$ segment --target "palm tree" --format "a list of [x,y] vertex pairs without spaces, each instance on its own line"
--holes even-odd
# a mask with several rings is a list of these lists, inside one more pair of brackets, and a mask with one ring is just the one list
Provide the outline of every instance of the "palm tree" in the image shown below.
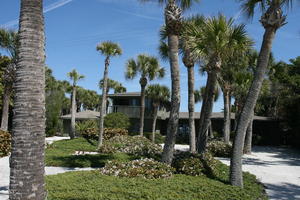
[[193,54],[200,59],[208,61],[205,67],[207,74],[207,82],[201,110],[199,130],[199,136],[197,140],[197,152],[202,153],[206,150],[207,140],[207,131],[209,126],[213,105],[215,88],[217,83],[217,79],[223,63],[223,59],[230,55],[234,54],[237,50],[242,51],[251,44],[246,34],[244,25],[233,25],[234,21],[231,17],[228,21],[224,15],[219,15],[218,17],[208,18],[202,27],[191,25],[188,29],[190,32],[186,39],[186,44],[191,50],[192,54]]
[[100,116],[99,123],[100,123],[99,130],[98,147],[99,149],[102,145],[103,141],[104,121],[104,118],[106,107],[107,92],[108,72],[108,68],[110,64],[110,61],[111,57],[119,56],[122,54],[122,50],[120,46],[117,44],[110,41],[106,41],[97,45],[97,51],[99,51],[104,57],[105,55],[105,63],[103,79],[103,83],[102,94],[100,110]]
[[[112,89],[113,89],[115,94],[120,93],[124,93],[128,90],[122,85],[123,84],[119,82],[111,79],[108,79],[107,82],[107,88],[106,92],[107,96],[108,94],[111,88]],[[100,80],[98,85],[100,89],[103,89],[103,83],[105,82],[102,80],[104,79]]]
[[157,58],[155,57],[144,54],[139,54],[141,55],[138,55],[136,60],[132,59],[129,59],[126,64],[126,71],[125,75],[126,79],[133,79],[140,74],[140,78],[139,82],[141,86],[141,96],[140,117],[140,122],[139,133],[142,137],[143,135],[144,122],[145,102],[145,89],[147,85],[149,79],[149,81],[151,81],[157,78],[163,78],[165,74],[165,68],[161,67],[159,62]]
[[27,200],[31,199],[40,200],[44,200],[46,196],[44,176],[44,160],[45,138],[45,69],[44,30],[43,1],[29,0],[22,0],[20,10],[19,34],[20,44],[18,48],[19,58],[17,62],[16,81],[14,86],[15,90],[14,109],[12,136],[12,148],[10,160],[10,175],[9,200],[15,200],[21,199]]
[[[162,161],[166,163],[171,163],[173,158],[173,154],[176,136],[178,129],[179,116],[180,100],[180,74],[178,58],[179,40],[179,36],[181,32],[182,22],[182,11],[190,8],[193,2],[199,2],[199,0],[156,0],[162,4],[166,4],[164,16],[165,18],[165,23],[168,40],[169,57],[172,85],[171,103],[172,107],[171,108],[166,137],[164,148],[162,156]],[[140,0],[143,1],[152,1],[150,0]]]
[[5,50],[10,54],[11,60],[4,70],[4,78],[3,76],[4,84],[3,102],[2,113],[1,126],[1,130],[7,131],[8,127],[9,108],[9,104],[13,90],[13,84],[15,80],[15,74],[17,59],[17,58],[18,36],[16,32],[3,29],[0,29],[0,48],[4,49]]
[[282,7],[285,6],[291,6],[293,1],[291,0],[262,0],[258,1],[252,0],[241,0],[242,4],[242,8],[249,17],[253,17],[255,11],[257,6],[261,7],[262,15],[260,21],[265,30],[264,34],[261,48],[258,59],[256,70],[253,81],[247,96],[246,101],[242,110],[237,127],[235,138],[234,140],[233,155],[231,159],[230,170],[230,181],[232,185],[236,186],[243,187],[242,167],[242,163],[241,161],[243,152],[244,142],[247,127],[251,119],[252,114],[259,95],[260,91],[268,65],[273,41],[275,37],[276,31],[282,27],[286,22],[286,15],[283,14]]
[[155,142],[155,133],[158,110],[162,103],[163,104],[169,102],[170,96],[170,91],[168,87],[157,84],[152,84],[154,85],[150,85],[146,88],[146,92],[145,92],[147,97],[152,100],[153,106],[154,107],[153,114],[152,133],[152,142]]
[[76,93],[77,85],[78,81],[79,81],[84,78],[84,76],[80,74],[74,69],[72,71],[67,74],[71,81],[73,81],[72,84],[72,91],[71,100],[72,98],[71,107],[71,126],[70,139],[74,139],[75,135],[75,124],[76,118],[75,120],[76,108]]

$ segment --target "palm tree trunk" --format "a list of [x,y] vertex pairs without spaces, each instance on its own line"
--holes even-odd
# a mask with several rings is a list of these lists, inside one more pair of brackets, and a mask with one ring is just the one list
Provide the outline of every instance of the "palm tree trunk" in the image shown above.
[[140,115],[140,123],[139,132],[140,136],[143,136],[144,125],[144,121],[145,107],[145,90],[147,83],[147,79],[145,77],[141,77],[140,81],[141,89],[141,98]]
[[77,86],[73,85],[72,98],[72,103],[71,108],[72,106],[71,113],[71,126],[70,139],[74,139],[75,137],[75,125],[76,121],[75,117],[76,111],[76,87]]
[[194,92],[194,66],[190,67],[187,67],[188,71],[188,101],[189,119],[189,130],[190,148],[190,152],[196,152],[196,138],[195,129],[194,110],[195,101]]
[[251,154],[252,150],[252,143],[253,123],[254,113],[253,113],[249,124],[247,128],[245,141],[244,150],[244,154]]
[[103,142],[104,124],[104,118],[106,109],[107,93],[108,75],[108,69],[110,61],[108,56],[105,61],[105,66],[103,80],[102,96],[101,101],[100,109],[99,130],[98,145],[98,149],[102,146]]
[[12,131],[12,150],[10,160],[10,173],[9,200],[44,200],[46,197],[44,175],[45,124],[45,68],[44,33],[43,0],[22,0],[20,17],[19,30],[20,45],[18,50],[19,54],[17,66],[15,87],[14,113]]
[[272,27],[268,27],[265,31],[261,49],[258,60],[255,76],[247,96],[246,101],[242,110],[238,123],[235,137],[234,141],[233,152],[231,160],[230,169],[230,180],[232,185],[236,186],[243,187],[242,166],[242,157],[246,130],[251,119],[252,113],[256,104],[261,88],[264,78],[265,74],[268,64],[273,40],[275,36],[276,30]]
[[3,100],[2,113],[1,126],[1,130],[6,131],[8,130],[8,126],[9,110],[9,103],[12,90],[12,88],[7,86],[6,85],[4,89]]
[[208,137],[208,132],[213,106],[215,89],[217,81],[217,73],[209,70],[208,74],[206,87],[205,91],[205,95],[203,101],[200,118],[199,132],[197,142],[197,151],[200,153],[204,153],[206,149]]
[[154,107],[153,121],[152,128],[152,142],[155,143],[155,134],[156,132],[155,133],[156,129],[155,131],[156,127],[157,117],[158,111],[158,107],[156,104]]
[[230,141],[230,125],[231,121],[230,116],[230,98],[229,91],[226,89],[224,89],[223,92],[224,108],[224,116],[223,133],[223,139],[225,143],[229,143]]
[[167,130],[167,134],[166,136],[165,143],[162,156],[162,161],[169,164],[172,162],[176,137],[178,130],[179,115],[180,101],[180,73],[178,59],[178,50],[179,40],[178,35],[173,34],[169,34],[171,35],[168,35],[168,39],[170,66],[172,85],[171,99],[171,103],[172,107],[171,107]]

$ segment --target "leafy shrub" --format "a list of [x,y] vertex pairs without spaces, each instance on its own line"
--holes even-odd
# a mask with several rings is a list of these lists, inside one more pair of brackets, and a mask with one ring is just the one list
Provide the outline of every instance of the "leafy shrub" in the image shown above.
[[[165,139],[165,136],[164,136],[159,133],[155,133],[155,142],[156,144],[160,144],[164,143]],[[150,132],[144,132],[144,137],[145,137],[150,140],[152,140],[152,133]],[[139,133],[130,133],[131,136],[135,136],[140,134]]]
[[231,155],[232,149],[232,145],[226,143],[222,141],[213,140],[209,142],[208,143],[207,148],[208,152],[210,152],[213,156],[220,157],[230,157]]
[[115,128],[128,129],[130,126],[130,121],[128,117],[128,116],[123,113],[115,112],[117,113],[111,113],[106,115],[104,119],[104,127],[107,128]]
[[97,139],[98,135],[98,124],[96,120],[87,120],[77,123],[76,124],[76,133],[80,134],[83,137],[87,139]]
[[106,164],[105,167],[100,169],[100,172],[105,175],[124,177],[140,177],[144,178],[149,179],[168,178],[171,177],[174,170],[173,168],[166,164],[156,161],[152,159],[144,158],[144,159],[129,161],[130,162],[125,162],[111,161]]
[[152,158],[156,158],[161,154],[162,150],[161,146],[154,144],[149,140],[146,138],[139,136],[117,136],[110,139],[103,144],[99,150],[102,153],[115,153],[119,152],[131,154],[137,156],[143,156]]
[[219,175],[219,174],[223,172],[219,172],[218,167],[219,161],[214,159],[212,155],[211,154],[207,152],[200,155],[200,154],[193,153],[187,152],[178,152],[175,156],[173,160],[172,165],[176,170],[176,173],[194,176],[202,176],[200,175],[212,176],[214,177]]
[[8,155],[11,150],[11,136],[9,132],[0,130],[0,156],[4,156]]
[[119,136],[127,136],[128,134],[128,130],[120,128],[105,128],[104,131],[104,136],[103,136],[105,140],[108,140],[114,137]]

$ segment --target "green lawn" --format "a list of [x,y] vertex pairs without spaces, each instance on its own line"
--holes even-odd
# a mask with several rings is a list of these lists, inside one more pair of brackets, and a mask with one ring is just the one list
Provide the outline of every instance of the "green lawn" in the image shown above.
[[109,154],[87,155],[72,155],[76,151],[80,151],[95,152],[96,148],[97,142],[92,140],[88,141],[83,138],[77,138],[72,140],[63,140],[55,142],[47,147],[46,152],[45,161],[47,166],[73,167],[103,167],[107,161],[112,160],[128,161],[137,158],[123,153]]
[[[141,178],[123,178],[101,175],[98,170],[91,171],[71,172],[56,175],[48,176],[46,178],[48,194],[48,200],[97,200],[101,199],[110,200],[153,200],[157,199],[162,200],[174,200],[178,199],[183,200],[253,200],[266,200],[267,198],[263,192],[263,186],[257,183],[255,176],[248,173],[244,173],[245,188],[243,189],[229,185],[228,181],[229,173],[229,168],[225,165],[219,162],[217,168],[220,173],[216,177],[176,175],[169,179],[163,179],[149,180]],[[46,165],[51,166],[78,167],[103,167],[107,161],[111,160],[128,161],[137,158],[123,153],[111,154],[87,155],[82,155],[78,156],[72,155],[75,151],[96,151],[96,141],[89,142],[81,137],[73,140],[65,140],[55,142],[46,149]]]

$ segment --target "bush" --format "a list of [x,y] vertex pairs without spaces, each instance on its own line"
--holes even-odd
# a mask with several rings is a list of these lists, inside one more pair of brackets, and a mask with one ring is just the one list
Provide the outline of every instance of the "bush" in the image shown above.
[[208,152],[210,152],[213,156],[218,157],[230,157],[231,155],[232,149],[232,145],[226,143],[222,141],[213,140],[209,142],[208,143],[207,148]]
[[178,152],[175,156],[173,160],[172,165],[176,170],[176,173],[194,176],[199,176],[203,175],[215,177],[219,175],[220,173],[218,169],[218,167],[219,161],[214,159],[212,155],[209,153],[198,154],[194,153],[186,152]]
[[128,130],[120,128],[105,128],[104,131],[104,136],[103,136],[105,140],[108,140],[114,137],[119,136],[127,136],[128,134]]
[[8,155],[11,150],[11,136],[9,132],[0,130],[0,157],[3,156],[4,156]]
[[[164,143],[165,139],[165,136],[164,136],[159,133],[155,133],[155,142],[156,144],[160,144]],[[152,133],[150,132],[144,132],[144,137],[145,137],[150,140],[152,141]],[[130,133],[131,136],[135,136],[140,134],[139,133]]]
[[174,169],[166,164],[156,161],[152,159],[144,158],[146,159],[135,160],[127,162],[125,162],[111,161],[106,164],[105,167],[100,169],[100,172],[105,175],[124,177],[140,177],[144,178],[149,179],[168,178],[171,177],[174,170]]
[[98,124],[96,120],[87,120],[77,123],[76,124],[76,133],[80,134],[83,137],[87,139],[97,139],[98,137]]
[[111,113],[106,115],[104,119],[104,127],[107,128],[115,128],[128,129],[130,126],[130,121],[127,115],[126,115],[122,113],[117,112],[115,113]]
[[153,158],[156,158],[161,154],[162,150],[161,146],[154,144],[149,140],[146,138],[139,136],[116,136],[105,142],[104,143],[101,147],[99,151],[102,153],[115,153],[119,152],[131,154],[137,156],[141,156]]

